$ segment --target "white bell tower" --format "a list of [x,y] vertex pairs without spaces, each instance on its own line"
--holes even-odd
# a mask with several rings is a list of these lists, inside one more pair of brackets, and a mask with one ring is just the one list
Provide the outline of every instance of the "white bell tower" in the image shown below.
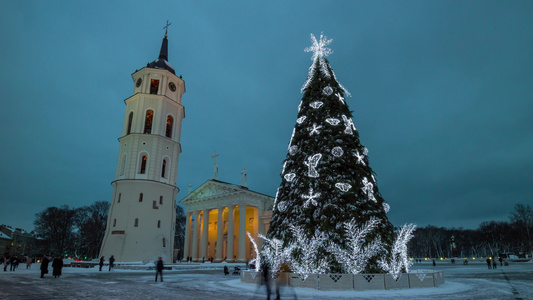
[[184,108],[181,103],[183,93],[185,93],[185,84],[181,77],[176,76],[174,68],[168,63],[168,41],[165,33],[160,52],[159,58],[132,74],[134,87],[132,96],[124,100],[126,109],[120,142],[116,177],[112,183],[113,193],[106,231],[100,253],[107,261],[112,254],[118,262],[130,262],[148,260],[155,260],[160,256],[167,262],[173,261],[176,198],[178,190],[176,186],[179,155],[181,151],[180,137]]

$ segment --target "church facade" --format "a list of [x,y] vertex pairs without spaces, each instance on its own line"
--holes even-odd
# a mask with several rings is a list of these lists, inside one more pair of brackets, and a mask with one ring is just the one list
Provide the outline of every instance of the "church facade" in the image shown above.
[[274,199],[273,197],[249,190],[246,186],[246,176],[244,172],[241,186],[217,180],[216,171],[213,179],[207,181],[179,202],[185,206],[185,212],[187,217],[183,258],[190,257],[195,261],[208,260],[212,257],[215,262],[225,261],[230,262],[245,262],[255,257],[254,246],[247,235],[248,231],[260,248],[262,240],[258,238],[258,234],[266,235],[269,227]]
[[132,74],[134,88],[132,96],[124,100],[126,108],[119,148],[116,176],[112,183],[113,193],[106,231],[100,253],[107,260],[112,254],[118,262],[129,262],[149,260],[155,260],[160,256],[167,262],[173,261],[174,234],[176,214],[177,179],[178,161],[181,150],[180,138],[182,121],[184,117],[184,108],[181,103],[183,93],[185,93],[185,84],[181,77],[176,76],[173,68],[168,61],[168,41],[166,33],[162,43],[159,58]]

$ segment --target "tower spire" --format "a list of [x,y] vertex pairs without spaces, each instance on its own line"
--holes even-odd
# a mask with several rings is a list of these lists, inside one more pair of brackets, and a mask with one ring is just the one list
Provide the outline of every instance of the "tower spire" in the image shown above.
[[167,21],[166,26],[162,27],[165,29],[165,33],[162,44],[160,52],[159,59],[163,59],[167,61],[168,61],[168,41],[167,37],[168,31],[168,27],[173,23],[169,23],[167,19]]

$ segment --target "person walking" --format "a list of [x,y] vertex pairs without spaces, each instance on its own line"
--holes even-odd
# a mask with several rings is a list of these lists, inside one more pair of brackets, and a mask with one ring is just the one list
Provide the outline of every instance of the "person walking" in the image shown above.
[[229,270],[227,265],[225,265],[224,268],[224,274],[227,275],[229,274]]
[[104,256],[103,255],[100,259],[99,264],[99,271],[103,271],[102,270],[105,260]]
[[162,257],[159,257],[159,259],[156,264],[156,271],[155,282],[157,282],[158,276],[159,274],[162,282],[163,282],[163,276],[162,272],[164,267],[162,259]]
[[271,294],[271,290],[269,277],[269,268],[267,263],[265,262],[262,267],[263,273],[263,277],[266,289],[267,295],[267,300],[270,300]]
[[10,271],[15,271],[16,266],[17,262],[17,257],[13,256],[12,255],[11,260]]
[[109,271],[111,271],[114,266],[114,263],[115,259],[113,255],[112,254],[109,260]]
[[52,263],[53,273],[54,278],[60,277],[62,273],[63,262],[62,258],[58,255],[53,261]]
[[26,262],[26,269],[31,269],[32,259],[33,258],[27,257]]
[[41,278],[44,278],[44,274],[47,274],[48,272],[48,267],[50,260],[49,262],[48,256],[45,256],[42,261],[41,264],[40,268],[41,272]]
[[500,256],[499,258],[500,266],[503,266],[503,258]]
[[491,264],[491,259],[489,258],[487,258],[486,263],[487,261],[488,269],[492,269]]

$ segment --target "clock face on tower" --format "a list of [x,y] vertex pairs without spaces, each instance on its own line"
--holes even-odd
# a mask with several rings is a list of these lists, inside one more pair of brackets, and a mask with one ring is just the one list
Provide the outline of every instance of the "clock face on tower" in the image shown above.
[[141,78],[138,78],[137,82],[136,80],[136,87],[140,87],[141,83],[142,83],[142,79]]
[[173,92],[176,91],[176,86],[173,82],[169,82],[169,86],[168,84],[170,90]]

